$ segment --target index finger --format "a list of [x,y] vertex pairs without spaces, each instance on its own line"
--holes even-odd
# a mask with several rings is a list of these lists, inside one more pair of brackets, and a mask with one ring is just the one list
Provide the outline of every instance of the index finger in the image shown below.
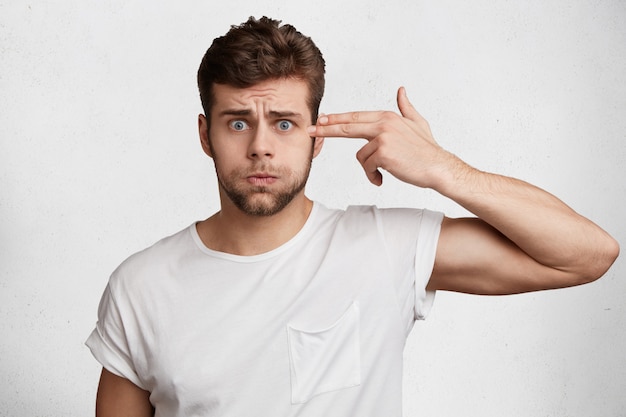
[[339,113],[324,115],[318,118],[317,124],[326,125],[354,123],[370,123],[378,121],[382,118],[384,111],[356,111],[354,112]]
[[382,111],[359,111],[324,115],[319,117],[316,125],[311,125],[307,130],[310,135],[318,137],[332,137],[361,138],[369,140],[379,134],[378,129],[375,123],[380,121],[384,112]]

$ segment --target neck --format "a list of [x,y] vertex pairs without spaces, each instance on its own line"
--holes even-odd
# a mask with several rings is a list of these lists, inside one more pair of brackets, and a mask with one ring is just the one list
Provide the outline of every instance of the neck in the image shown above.
[[295,236],[305,224],[312,210],[313,202],[307,198],[302,193],[291,201],[283,210],[273,216],[254,216],[246,214],[228,202],[223,201],[221,210],[206,220],[198,223],[196,227],[199,235],[204,244],[210,249],[222,252],[245,256],[257,255],[277,248]]

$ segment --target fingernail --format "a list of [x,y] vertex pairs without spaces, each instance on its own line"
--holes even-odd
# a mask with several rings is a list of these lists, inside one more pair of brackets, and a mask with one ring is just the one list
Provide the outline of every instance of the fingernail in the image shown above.
[[307,127],[307,133],[311,134],[316,132],[316,126],[314,125],[310,125],[312,126]]
[[328,122],[328,117],[324,115],[324,116],[319,117],[318,119],[318,123],[323,124],[329,123]]

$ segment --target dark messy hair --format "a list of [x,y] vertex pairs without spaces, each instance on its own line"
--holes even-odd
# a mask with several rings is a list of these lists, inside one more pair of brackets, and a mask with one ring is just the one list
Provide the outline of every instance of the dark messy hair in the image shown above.
[[310,38],[297,31],[295,27],[287,24],[281,26],[281,22],[264,16],[258,20],[252,17],[237,27],[233,25],[226,35],[215,39],[203,58],[198,71],[197,78],[201,101],[208,123],[214,99],[212,86],[216,83],[239,88],[246,88],[267,80],[285,78],[292,78],[306,82],[309,91],[307,101],[311,114],[312,123],[316,121],[325,85],[324,75],[325,63],[320,51]]

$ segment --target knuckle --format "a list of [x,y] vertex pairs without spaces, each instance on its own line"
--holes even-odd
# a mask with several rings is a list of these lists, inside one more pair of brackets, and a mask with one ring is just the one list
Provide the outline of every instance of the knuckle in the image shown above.
[[387,154],[383,153],[381,153],[378,158],[378,160],[379,166],[384,167],[391,167],[394,165],[392,160],[391,160]]
[[380,131],[379,138],[385,138],[387,133],[391,132],[392,129],[389,123],[382,123],[380,126]]
[[396,119],[397,118],[397,114],[395,112],[389,111],[384,111],[381,117],[382,120],[386,122],[390,122]]

